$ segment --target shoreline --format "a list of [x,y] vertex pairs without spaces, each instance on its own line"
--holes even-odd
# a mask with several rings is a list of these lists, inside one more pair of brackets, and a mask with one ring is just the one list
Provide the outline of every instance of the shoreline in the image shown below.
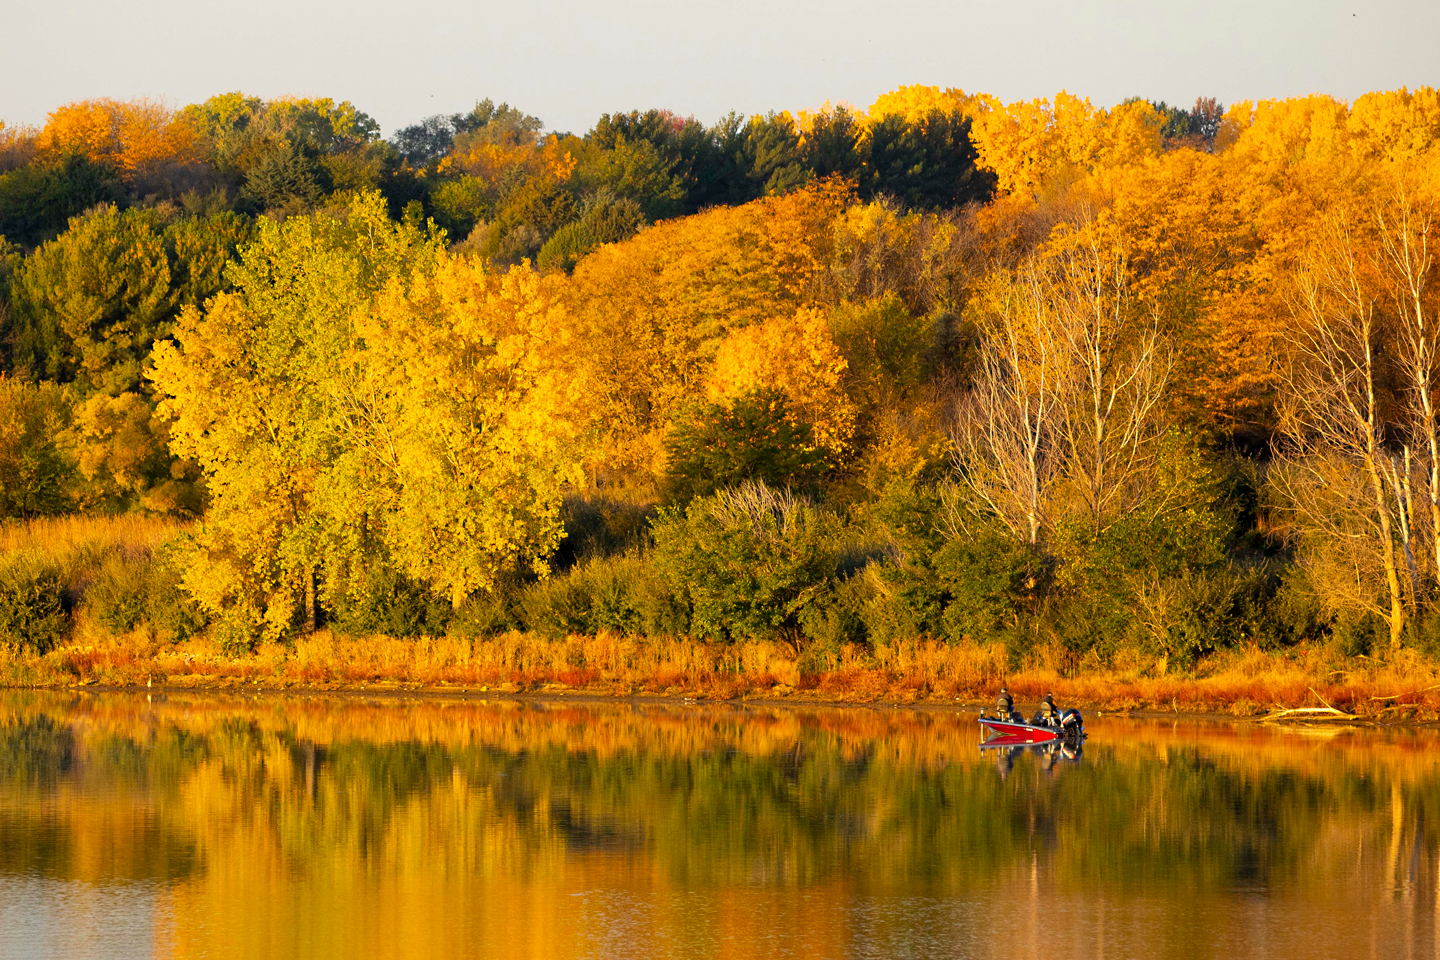
[[[590,689],[547,690],[494,690],[411,683],[380,683],[355,686],[282,686],[254,683],[171,685],[105,684],[91,682],[74,684],[22,685],[0,683],[0,690],[82,694],[113,694],[168,698],[173,695],[230,696],[281,701],[311,699],[435,702],[504,702],[545,704],[628,705],[683,707],[724,706],[736,708],[790,709],[808,708],[977,714],[985,712],[991,704],[975,700],[944,701],[883,699],[849,700],[808,696],[715,698],[706,695],[604,692]],[[1241,715],[1213,710],[1186,710],[1107,706],[1081,702],[1074,704],[1091,718],[1151,720],[1163,719],[1231,725],[1260,724],[1297,727],[1440,728],[1440,719],[1386,719],[1364,716],[1269,719],[1267,714]]]
[[1158,658],[1069,663],[1041,649],[1018,658],[1001,644],[949,643],[919,638],[873,647],[846,647],[823,655],[771,640],[722,644],[604,634],[556,639],[521,632],[483,638],[451,636],[429,638],[343,637],[325,632],[232,654],[204,635],[173,643],[143,631],[117,636],[85,631],[43,655],[0,650],[0,688],[145,691],[168,694],[205,691],[301,695],[543,699],[682,703],[707,702],[977,710],[991,705],[1002,684],[1027,707],[1052,691],[1059,702],[1087,713],[1254,720],[1279,710],[1334,708],[1330,721],[1420,724],[1440,721],[1440,663],[1405,647],[1382,659],[1340,659],[1327,647],[1304,645],[1273,653],[1251,648],[1214,655],[1183,671]]

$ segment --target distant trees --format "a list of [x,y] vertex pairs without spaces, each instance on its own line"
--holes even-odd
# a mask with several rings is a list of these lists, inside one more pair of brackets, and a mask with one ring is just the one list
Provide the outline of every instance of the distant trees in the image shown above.
[[73,420],[58,441],[72,456],[89,485],[84,501],[94,506],[142,504],[152,509],[200,512],[198,477],[169,453],[166,425],[155,417],[153,399],[143,374],[155,342],[168,338],[180,309],[201,304],[224,286],[223,271],[237,247],[248,238],[250,227],[242,218],[230,213],[166,224],[150,210],[100,207],[72,220],[67,230],[26,257],[10,283],[10,368],[19,375],[68,385],[74,406]]
[[[605,624],[663,624],[733,635],[650,562],[655,511],[665,508],[669,534],[715,536],[712,554],[673,553],[696,570],[719,555],[787,563],[786,537],[825,563],[800,567],[755,627],[833,645],[926,633],[953,639],[1018,631],[1075,659],[1128,649],[1190,660],[1238,635],[1266,644],[1379,629],[1389,643],[1429,642],[1440,592],[1440,457],[1431,209],[1440,181],[1440,95],[1427,88],[1366,95],[1351,106],[1322,96],[1181,110],[1136,100],[1105,109],[1069,94],[1014,104],[953,89],[910,86],[867,107],[726,117],[711,125],[660,110],[605,114],[582,136],[547,133],[539,119],[504,103],[430,118],[383,141],[373,120],[349,102],[224,94],[174,112],[144,101],[71,103],[38,130],[0,128],[0,295],[3,513],[144,509],[205,518],[187,542],[187,590],[239,645],[326,622],[434,631],[457,615],[494,630],[532,615],[562,630],[570,597]],[[817,539],[791,522],[789,485],[811,498]],[[753,516],[724,491],[751,481],[769,486]],[[590,571],[553,589],[539,585],[563,536],[572,536],[553,572]],[[627,567],[601,556],[624,541]]]

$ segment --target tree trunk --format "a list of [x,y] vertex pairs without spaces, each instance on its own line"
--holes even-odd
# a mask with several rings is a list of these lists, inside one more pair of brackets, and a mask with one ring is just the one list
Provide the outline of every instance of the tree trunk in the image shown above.
[[316,590],[316,578],[314,569],[307,569],[304,576],[305,630],[306,635],[316,632],[317,624],[316,607],[317,603]]

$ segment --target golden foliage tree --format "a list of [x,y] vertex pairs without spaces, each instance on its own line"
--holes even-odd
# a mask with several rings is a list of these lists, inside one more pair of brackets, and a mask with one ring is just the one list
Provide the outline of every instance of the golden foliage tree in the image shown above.
[[802,308],[791,316],[775,318],[731,332],[719,346],[708,384],[708,394],[714,400],[731,400],[759,390],[776,390],[786,395],[789,414],[812,427],[814,443],[835,462],[849,450],[855,422],[855,408],[844,390],[843,379],[848,365],[833,340],[825,313],[817,308]]
[[601,438],[601,456],[609,468],[654,477],[662,471],[664,436],[679,402],[700,398],[717,351],[730,332],[780,317],[793,317],[797,309],[808,304],[827,259],[828,222],[849,202],[849,191],[842,186],[828,183],[780,197],[767,198],[739,207],[714,209],[693,217],[657,224],[625,242],[603,246],[580,262],[566,286],[576,344],[594,391],[592,410]]
[[128,181],[139,179],[165,165],[188,163],[198,159],[196,132],[190,124],[160,103],[143,99],[128,101],[98,99],[71,103],[51,113],[37,138],[37,147],[42,151],[54,154],[81,153],[96,161],[113,164]]

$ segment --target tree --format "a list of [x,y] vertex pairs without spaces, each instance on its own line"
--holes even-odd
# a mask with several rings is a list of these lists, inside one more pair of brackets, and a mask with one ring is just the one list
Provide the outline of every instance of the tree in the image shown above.
[[94,161],[84,154],[72,153],[59,158],[49,158],[25,165],[0,176],[0,223],[6,236],[13,241],[32,246],[42,243],[62,231],[70,219],[97,205],[121,202],[125,191],[115,168],[108,164]]
[[162,412],[173,419],[172,449],[202,465],[212,500],[185,573],[186,588],[242,637],[275,636],[314,626],[326,597],[338,600],[376,564],[388,564],[455,605],[517,565],[538,566],[559,541],[559,487],[574,476],[578,457],[569,418],[585,382],[560,364],[567,330],[538,277],[524,269],[494,273],[482,263],[447,257],[438,236],[424,234],[411,222],[390,222],[380,196],[357,197],[346,210],[263,223],[230,276],[235,289],[183,314],[173,342],[157,346],[153,377],[165,396]]
[[868,130],[865,154],[866,169],[861,179],[861,196],[891,195],[907,208],[956,207],[989,199],[994,189],[994,176],[976,168],[977,153],[970,140],[971,121],[958,111],[944,112],[936,110],[911,121],[896,113],[872,122]]
[[161,104],[145,100],[119,101],[100,99],[67,104],[51,113],[36,140],[41,152],[58,157],[74,154],[84,155],[94,162],[113,165],[132,186],[152,176],[167,166],[188,164],[199,160],[195,131],[182,117],[174,114]]
[[[1396,510],[1385,482],[1389,457],[1384,448],[1386,425],[1382,409],[1382,323],[1375,287],[1367,283],[1353,225],[1344,217],[1332,220],[1302,261],[1293,301],[1299,320],[1295,362],[1283,385],[1287,402],[1282,427],[1289,442],[1286,458],[1291,469],[1278,475],[1292,514],[1305,529],[1332,537],[1346,528],[1344,504],[1360,510],[1373,558],[1383,572],[1386,598],[1382,606],[1392,646],[1398,646],[1407,618],[1396,558]],[[1336,483],[1335,473],[1353,473],[1360,483]],[[1326,489],[1343,490],[1344,503]]]
[[[1440,436],[1437,432],[1437,293],[1433,286],[1433,187],[1402,169],[1375,196],[1332,213],[1296,261],[1290,298],[1300,322],[1283,387],[1285,420],[1282,469],[1275,471],[1275,486],[1301,547],[1302,562],[1321,595],[1336,609],[1375,613],[1387,623],[1392,647],[1398,644],[1406,625],[1433,610],[1440,563]],[[1372,589],[1377,580],[1385,585],[1383,595]]]
[[71,507],[71,490],[74,478],[74,467],[55,444],[55,438],[65,427],[69,417],[68,405],[61,389],[55,384],[32,384],[10,377],[0,376],[0,516],[25,518],[62,512]]
[[523,567],[542,574],[563,533],[559,515],[564,485],[580,481],[580,445],[574,417],[586,394],[585,383],[569,363],[562,310],[534,272],[521,268],[498,272],[481,261],[444,258],[434,268],[389,281],[372,308],[357,317],[355,335],[360,346],[341,396],[341,438],[344,450],[335,472],[350,475],[328,489],[326,509],[336,517],[366,513],[375,517],[390,559],[407,575],[458,607],[473,593],[494,589],[503,574]]
[[76,414],[69,430],[61,439],[87,481],[83,499],[87,505],[137,503],[156,510],[197,512],[200,504],[193,469],[170,456],[165,423],[154,416],[154,402],[142,373],[155,343],[169,336],[178,312],[185,305],[198,306],[223,287],[222,274],[232,254],[249,233],[245,221],[233,214],[183,220],[165,226],[151,210],[102,208],[73,220],[67,231],[26,258],[13,283],[15,370],[24,376],[73,384]]
[[303,211],[315,205],[328,189],[325,167],[302,144],[281,142],[252,165],[246,174],[240,197],[257,211],[282,210],[294,212]]
[[827,461],[838,462],[850,449],[856,410],[842,387],[847,364],[833,340],[823,311],[806,307],[789,316],[771,318],[762,323],[732,331],[718,347],[706,390],[712,400],[737,399],[758,391],[776,391],[787,397],[789,414],[809,427],[812,443]]
[[202,310],[192,307],[182,312],[173,341],[157,344],[151,376],[162,399],[159,411],[171,421],[171,450],[200,464],[210,498],[205,522],[195,534],[184,575],[185,588],[242,644],[258,635],[275,637],[316,624],[321,577],[340,583],[352,572],[370,531],[347,512],[339,517],[327,509],[327,491],[345,449],[341,398],[354,391],[357,369],[347,360],[355,344],[355,315],[367,309],[383,285],[437,259],[440,244],[411,225],[390,222],[381,197],[371,194],[357,199],[343,212],[260,221],[257,235],[228,275],[234,290],[216,295]]
[[1031,548],[1042,551],[1058,526],[1071,524],[1092,540],[1139,511],[1158,516],[1176,505],[1168,502],[1156,475],[1166,426],[1160,408],[1170,373],[1171,357],[1152,322],[1130,304],[1123,256],[1102,249],[1081,236],[1059,237],[1046,256],[1029,259],[1015,276],[992,275],[973,306],[981,337],[978,366],[955,432],[957,481],[972,512],[995,517]]
[[844,187],[827,184],[735,208],[718,208],[693,217],[656,224],[627,241],[602,246],[579,262],[566,288],[577,347],[595,390],[592,413],[606,467],[643,485],[655,481],[663,468],[663,444],[672,418],[683,404],[700,402],[714,355],[730,331],[778,317],[794,316],[797,309],[808,304],[824,262],[825,227],[851,199]]

